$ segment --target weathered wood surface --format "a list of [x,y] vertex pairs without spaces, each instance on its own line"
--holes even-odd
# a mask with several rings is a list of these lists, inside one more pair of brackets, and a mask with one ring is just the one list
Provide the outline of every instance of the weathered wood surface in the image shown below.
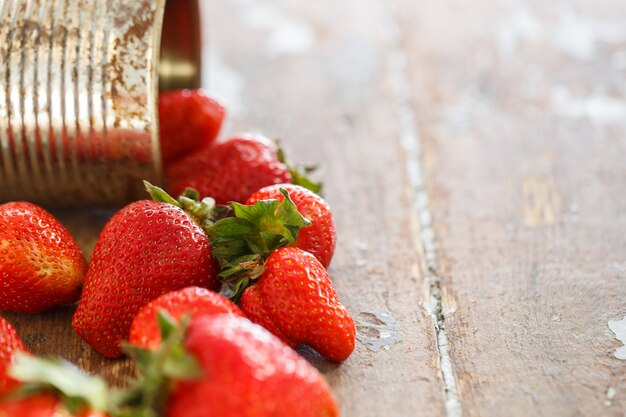
[[[606,323],[626,316],[626,3],[618,0],[544,2],[540,1],[362,0],[303,2],[237,0],[203,4],[210,44],[205,85],[223,99],[230,112],[224,135],[250,130],[281,138],[293,160],[320,164],[326,197],[335,213],[340,241],[330,272],[340,295],[359,323],[359,341],[355,354],[342,365],[328,363],[309,351],[301,352],[326,374],[346,416],[622,416],[626,413],[626,364],[612,355],[619,345]],[[6,314],[34,352],[61,355],[119,385],[133,371],[127,360],[111,361],[98,356],[70,330],[71,307],[36,316]],[[59,213],[88,254],[110,212]]]
[[[208,87],[222,97],[230,113],[224,134],[245,131],[259,132],[273,138],[280,137],[293,160],[321,164],[320,175],[325,182],[325,196],[333,208],[340,242],[330,271],[341,299],[357,319],[360,340],[353,356],[341,365],[331,364],[307,349],[301,352],[324,372],[338,399],[344,416],[376,417],[383,416],[444,415],[444,407],[431,319],[421,306],[425,294],[420,271],[414,214],[409,207],[411,197],[399,142],[401,133],[394,107],[394,95],[386,62],[387,39],[383,30],[382,5],[375,0],[343,2],[339,9],[333,0],[324,0],[310,5],[269,2],[238,1],[212,4],[209,14],[210,47]],[[132,371],[128,362],[103,359],[71,332],[70,323],[72,308],[35,316],[7,315],[34,352],[61,355],[119,385]],[[87,253],[92,249],[99,231],[110,214],[106,212],[86,212],[76,217],[71,213],[63,213],[62,219],[76,236]],[[349,22],[336,23],[346,12],[353,15]]]
[[442,280],[445,320],[461,403],[465,416],[623,416],[626,410],[626,362],[616,359],[612,354],[619,345],[606,325],[609,320],[621,320],[626,313],[626,2],[616,0],[547,2],[543,1],[473,1],[429,0],[418,2],[401,0],[398,9],[407,56],[415,111],[422,136],[425,173],[438,248],[439,274]]
[[[396,323],[382,330],[391,333],[399,332],[403,340],[388,349],[372,352],[366,343],[359,343],[355,354],[341,366],[321,364],[346,416],[375,417],[433,416],[442,415],[443,409],[431,320],[421,307],[423,288],[414,238],[415,232],[402,151],[399,145],[400,132],[386,60],[387,38],[384,29],[384,5],[376,1],[352,0],[340,2],[324,0],[310,3],[237,1],[213,5],[211,57],[208,78],[210,87],[220,93],[233,110],[230,115],[233,122],[226,133],[250,130],[281,138],[292,159],[310,163],[319,163],[325,184],[325,196],[332,208],[338,228],[338,246],[330,271],[339,294],[359,323],[360,336],[375,339],[379,333],[366,325],[379,323],[376,314],[390,313]],[[240,82],[240,89],[231,89]],[[351,19],[341,19],[349,13]]]

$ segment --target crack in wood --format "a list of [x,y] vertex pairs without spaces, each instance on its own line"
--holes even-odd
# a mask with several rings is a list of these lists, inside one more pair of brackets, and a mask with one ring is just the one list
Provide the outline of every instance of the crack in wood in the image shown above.
[[386,27],[389,46],[387,58],[392,83],[394,99],[401,124],[401,143],[406,155],[406,168],[412,190],[413,208],[420,231],[417,246],[422,249],[424,261],[422,268],[425,280],[427,284],[429,301],[425,307],[432,320],[436,336],[435,342],[438,354],[439,366],[443,383],[446,413],[448,417],[460,417],[464,414],[459,397],[457,380],[450,352],[443,308],[441,279],[439,275],[436,248],[436,239],[432,224],[432,218],[427,191],[424,183],[422,163],[422,145],[411,103],[410,86],[408,75],[406,54],[400,45],[401,41],[400,28],[394,2],[381,2],[381,6],[385,10],[387,23]]

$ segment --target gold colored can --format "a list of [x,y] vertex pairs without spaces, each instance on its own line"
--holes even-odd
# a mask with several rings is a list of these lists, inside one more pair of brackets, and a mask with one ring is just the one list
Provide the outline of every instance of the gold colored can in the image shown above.
[[25,200],[49,206],[118,206],[145,196],[141,179],[162,184],[162,172],[158,128],[158,90],[200,87],[201,40],[198,0],[12,0],[0,0],[0,201]]

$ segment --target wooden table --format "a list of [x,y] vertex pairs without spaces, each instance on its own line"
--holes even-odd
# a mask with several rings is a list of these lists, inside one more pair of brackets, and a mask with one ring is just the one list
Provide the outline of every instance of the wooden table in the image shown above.
[[[223,99],[231,112],[226,132],[254,131],[280,138],[294,160],[320,164],[327,197],[335,212],[340,244],[330,271],[342,299],[358,321],[359,341],[355,354],[341,366],[325,362],[309,352],[303,352],[327,375],[346,417],[475,416],[624,416],[626,409],[626,362],[615,357],[614,351],[622,345],[608,327],[608,322],[626,317],[626,8],[624,0],[515,1],[511,0],[323,0],[307,2],[237,0],[211,3],[206,9],[210,46],[206,85]],[[59,354],[119,384],[131,371],[128,362],[104,360],[79,341],[70,328],[71,308],[39,316],[8,315],[33,351]],[[109,211],[61,214],[88,254]]]

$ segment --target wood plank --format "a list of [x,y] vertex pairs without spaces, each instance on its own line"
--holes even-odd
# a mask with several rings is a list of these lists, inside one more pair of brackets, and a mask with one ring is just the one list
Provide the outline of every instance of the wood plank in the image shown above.
[[[443,404],[431,318],[420,306],[425,300],[424,283],[420,272],[418,250],[415,243],[416,225],[411,204],[412,194],[403,163],[404,154],[399,142],[401,133],[394,110],[394,94],[390,86],[390,73],[386,65],[386,41],[379,2],[351,0],[340,4],[327,0],[305,5],[276,0],[262,3],[240,0],[212,6],[203,12],[209,17],[210,47],[209,86],[220,94],[231,111],[228,132],[243,131],[263,132],[271,137],[280,137],[293,159],[308,163],[320,163],[327,198],[333,208],[338,228],[339,242],[335,259],[330,270],[341,298],[358,322],[360,340],[353,356],[342,365],[329,363],[308,349],[301,352],[325,373],[337,396],[344,416],[372,417],[376,416],[443,415]],[[81,341],[70,329],[71,308],[33,316],[7,314],[34,353],[62,356],[118,385],[133,371],[128,361],[104,360]],[[92,251],[98,232],[112,213],[99,211],[58,213],[88,254]]]
[[434,227],[438,240],[439,271],[443,284],[444,318],[465,416],[623,416],[626,409],[626,362],[614,358],[614,350],[621,345],[607,328],[608,320],[619,320],[626,315],[626,163],[626,72],[626,3],[616,0],[549,2],[534,0],[525,2],[507,1],[398,0],[398,13],[408,58],[415,108],[424,146],[424,161]]
[[292,159],[309,163],[320,163],[321,175],[325,181],[325,196],[332,206],[338,228],[338,248],[330,271],[342,300],[360,323],[360,337],[377,336],[376,328],[366,325],[381,322],[371,313],[390,313],[395,321],[386,331],[399,331],[403,341],[374,353],[366,343],[360,342],[354,355],[341,366],[319,363],[338,397],[344,416],[382,416],[441,415],[443,411],[442,392],[439,381],[431,320],[420,306],[423,301],[423,280],[420,274],[410,200],[411,195],[403,161],[404,155],[399,143],[400,131],[387,65],[387,40],[384,30],[384,11],[380,2],[357,0],[338,2],[327,0],[305,3],[281,1],[254,2],[241,0],[213,5],[216,17],[211,27],[212,53],[208,77],[210,87],[230,103],[232,123],[227,132],[260,131],[271,137],[280,137]]

